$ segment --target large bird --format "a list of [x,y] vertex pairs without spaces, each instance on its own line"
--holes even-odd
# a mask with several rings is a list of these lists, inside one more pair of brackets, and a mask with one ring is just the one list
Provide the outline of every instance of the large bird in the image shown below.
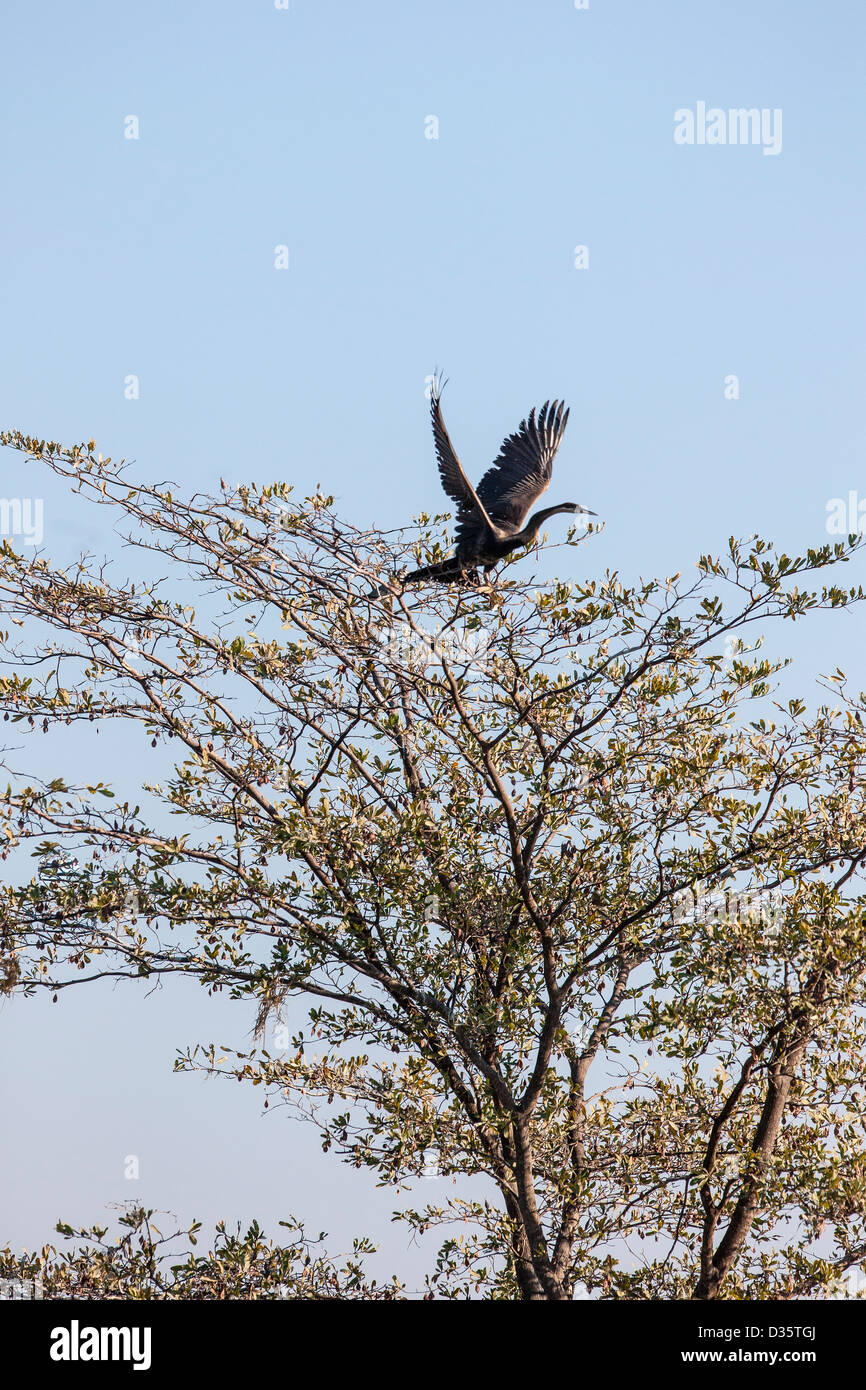
[[[532,543],[546,520],[557,513],[596,515],[586,507],[572,503],[561,503],[529,513],[531,508],[550,484],[553,460],[560,445],[569,413],[561,401],[546,402],[537,413],[534,407],[517,431],[507,437],[491,467],[485,473],[476,490],[469,481],[451,443],[441,412],[441,392],[445,382],[434,376],[431,394],[431,417],[440,478],[445,492],[457,505],[455,554],[447,559],[403,575],[400,584],[430,580],[437,582],[474,582],[480,565],[487,575],[505,556]],[[376,592],[388,592],[388,585]]]

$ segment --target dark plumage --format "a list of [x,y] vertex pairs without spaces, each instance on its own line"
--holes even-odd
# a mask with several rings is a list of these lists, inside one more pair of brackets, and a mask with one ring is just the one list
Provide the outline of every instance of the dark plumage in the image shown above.
[[595,514],[579,504],[564,503],[540,509],[527,518],[531,507],[550,485],[553,461],[562,439],[569,412],[561,401],[547,402],[537,413],[534,408],[515,433],[509,435],[476,489],[472,487],[453,448],[441,413],[441,391],[443,384],[435,377],[431,397],[431,416],[440,478],[445,492],[457,506],[455,554],[444,561],[418,569],[402,577],[402,585],[427,579],[439,582],[474,582],[479,565],[488,573],[508,554],[532,543],[546,520],[557,513]]

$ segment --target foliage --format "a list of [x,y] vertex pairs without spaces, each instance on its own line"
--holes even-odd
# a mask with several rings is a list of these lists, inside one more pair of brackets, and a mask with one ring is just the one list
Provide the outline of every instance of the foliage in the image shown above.
[[302,1226],[293,1220],[279,1223],[294,1235],[289,1244],[277,1245],[264,1237],[255,1221],[245,1233],[228,1234],[224,1222],[216,1226],[212,1249],[203,1255],[189,1249],[182,1260],[177,1245],[185,1241],[195,1247],[202,1223],[164,1235],[153,1219],[155,1212],[130,1203],[117,1220],[123,1231],[112,1238],[106,1226],[79,1230],[60,1222],[57,1233],[81,1244],[62,1250],[48,1244],[40,1251],[17,1255],[7,1246],[0,1250],[0,1278],[31,1283],[43,1298],[102,1300],[188,1300],[261,1299],[386,1301],[401,1297],[397,1282],[381,1286],[365,1277],[363,1259],[375,1250],[368,1240],[355,1240],[353,1254],[340,1265],[317,1249],[324,1233],[315,1242],[306,1236]]
[[[154,779],[142,790],[13,776],[0,805],[8,854],[31,842],[40,867],[32,880],[5,889],[3,947],[5,988],[26,993],[112,976],[152,980],[180,972],[256,1006],[261,1043],[245,1054],[209,1043],[181,1055],[177,1067],[232,1074],[315,1122],[325,1148],[398,1190],[428,1169],[459,1179],[455,1199],[400,1212],[414,1231],[446,1231],[432,1282],[441,1294],[562,1301],[579,1287],[608,1298],[779,1298],[820,1291],[866,1254],[863,1053],[865,700],[835,672],[823,704],[777,698],[782,660],[763,655],[769,625],[859,603],[863,591],[832,582],[861,545],[856,537],[791,558],[760,539],[730,542],[727,558],[700,557],[693,577],[624,583],[618,575],[536,584],[519,556],[490,585],[374,593],[395,567],[442,557],[438,518],[397,536],[349,527],[320,493],[298,505],[284,484],[225,489],[217,500],[128,483],[124,464],[11,433],[1,438],[126,520],[128,544],[151,555],[156,578],[135,584],[86,559],[65,568],[2,548],[0,595],[12,629],[1,637],[3,716],[23,733],[62,732],[119,721],[153,748]],[[572,561],[583,542],[571,533],[563,555]],[[193,581],[199,611],[178,596]]]

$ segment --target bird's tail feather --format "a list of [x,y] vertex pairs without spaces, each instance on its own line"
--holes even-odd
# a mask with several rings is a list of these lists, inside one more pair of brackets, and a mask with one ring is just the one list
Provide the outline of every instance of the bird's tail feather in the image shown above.
[[410,572],[402,578],[402,584],[428,579],[432,579],[438,582],[448,582],[453,579],[459,578],[464,572],[462,567],[453,558],[435,563]]
[[453,558],[422,567],[401,576],[395,576],[390,582],[370,591],[367,598],[379,598],[390,593],[399,592],[409,584],[429,580],[437,582],[448,582],[464,577],[464,569]]

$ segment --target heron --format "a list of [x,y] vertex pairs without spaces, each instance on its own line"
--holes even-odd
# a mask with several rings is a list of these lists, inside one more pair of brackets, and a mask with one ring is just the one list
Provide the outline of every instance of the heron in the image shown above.
[[[482,566],[486,577],[509,554],[534,543],[543,524],[551,517],[561,513],[597,515],[584,505],[564,502],[529,512],[551,483],[553,461],[562,439],[569,412],[563,401],[547,401],[537,412],[534,407],[516,430],[504,440],[500,452],[476,488],[472,486],[451,443],[442,415],[441,396],[446,382],[435,375],[430,392],[431,418],[439,475],[445,493],[457,506],[455,553],[444,560],[412,571],[399,579],[401,585],[428,580],[436,582],[477,582],[477,570]],[[389,592],[389,586],[381,586],[375,596]]]

